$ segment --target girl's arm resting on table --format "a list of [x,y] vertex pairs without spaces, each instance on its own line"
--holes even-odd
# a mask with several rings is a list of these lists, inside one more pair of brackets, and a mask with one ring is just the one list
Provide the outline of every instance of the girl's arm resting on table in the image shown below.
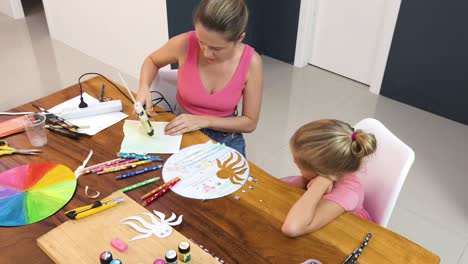
[[144,61],[140,73],[139,88],[136,100],[142,104],[146,104],[147,112],[154,113],[152,110],[152,106],[151,95],[149,90],[152,83],[158,73],[159,69],[167,65],[175,63],[179,63],[181,58],[185,55],[187,47],[187,41],[188,35],[186,33],[178,35],[172,38],[163,46],[159,49],[148,56]]
[[282,226],[282,232],[289,237],[296,237],[319,229],[346,211],[345,209],[336,203],[328,200],[322,199],[322,196],[326,193],[332,182],[331,180],[321,177],[317,177],[304,194],[293,206],[290,210]]
[[207,128],[225,132],[249,133],[255,130],[258,122],[260,112],[263,86],[263,70],[261,57],[256,53],[254,53],[250,66],[245,87],[243,93],[243,103],[242,116],[234,117],[221,117],[199,116],[187,114],[182,114],[171,121],[166,127],[166,134],[175,135],[186,133],[203,128]]

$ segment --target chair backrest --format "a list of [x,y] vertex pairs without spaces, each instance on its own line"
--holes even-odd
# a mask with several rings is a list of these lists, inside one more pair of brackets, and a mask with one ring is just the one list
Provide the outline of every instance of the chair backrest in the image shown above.
[[[160,92],[168,102],[173,110],[176,104],[177,84],[177,80],[178,70],[159,70],[158,75],[152,83],[150,87],[150,90],[153,102],[155,99],[160,98],[160,95],[154,91]],[[165,102],[162,101],[157,105],[168,111],[170,110]]]
[[377,140],[377,149],[375,154],[366,158],[363,168],[358,173],[362,181],[365,193],[364,197],[364,208],[367,210],[374,221],[381,226],[386,227],[391,215],[404,182],[409,171],[414,161],[415,156],[414,151],[391,132],[378,120],[371,118],[367,118],[357,123],[354,128],[363,130],[374,134]]

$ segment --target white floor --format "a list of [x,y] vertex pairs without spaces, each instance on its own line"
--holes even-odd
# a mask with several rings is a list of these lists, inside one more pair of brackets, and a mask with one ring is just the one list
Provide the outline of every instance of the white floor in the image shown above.
[[[455,122],[369,92],[366,86],[311,66],[300,69],[265,56],[264,60],[265,76],[264,96],[260,122],[256,131],[246,136],[248,158],[274,176],[281,177],[299,173],[292,161],[288,147],[288,139],[298,127],[307,122],[321,118],[337,118],[353,124],[366,117],[374,117],[382,122],[416,152],[416,159],[404,186],[389,225],[390,229],[425,247],[440,256],[443,264],[468,264],[468,199],[464,193],[468,184],[468,126]],[[0,111],[6,110],[74,84],[82,73],[96,71],[118,80],[115,69],[50,38],[44,16],[40,6],[27,7],[27,18],[22,20],[14,20],[0,13],[0,79],[3,85],[0,98]],[[126,75],[131,87],[138,81]]]

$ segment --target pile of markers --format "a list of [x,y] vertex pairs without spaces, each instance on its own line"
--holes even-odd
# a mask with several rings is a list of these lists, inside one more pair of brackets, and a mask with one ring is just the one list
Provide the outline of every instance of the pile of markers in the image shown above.
[[[154,162],[163,162],[164,160],[157,156],[145,155],[130,153],[118,153],[119,158],[108,161],[84,168],[84,173],[88,174],[91,173],[95,173],[99,175],[112,172],[115,172],[127,169],[134,168],[138,166],[148,164]],[[141,174],[143,173],[160,169],[163,165],[155,165],[157,166],[148,167],[144,169],[116,176],[117,180],[123,179]]]
[[[136,154],[134,153],[124,153],[118,153],[118,158],[94,165],[84,168],[83,170],[85,174],[94,173],[99,175],[137,167],[138,166],[148,164],[152,162],[163,162],[164,160],[157,156]],[[145,201],[141,204],[145,207],[168,191],[171,188],[178,182],[181,180],[178,177],[156,188],[142,196],[141,199]],[[143,169],[130,172],[116,176],[116,180],[120,180],[163,168],[161,164],[150,167],[147,167]],[[160,179],[160,177],[155,177],[129,186],[121,189],[122,192],[126,192],[152,183]]]

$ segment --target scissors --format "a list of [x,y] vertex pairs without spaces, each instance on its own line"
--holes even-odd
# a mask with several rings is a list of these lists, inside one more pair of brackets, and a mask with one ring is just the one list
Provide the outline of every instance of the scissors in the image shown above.
[[15,154],[34,155],[38,155],[41,150],[39,149],[16,149],[8,146],[8,145],[7,141],[3,140],[0,140],[0,156],[5,155]]

